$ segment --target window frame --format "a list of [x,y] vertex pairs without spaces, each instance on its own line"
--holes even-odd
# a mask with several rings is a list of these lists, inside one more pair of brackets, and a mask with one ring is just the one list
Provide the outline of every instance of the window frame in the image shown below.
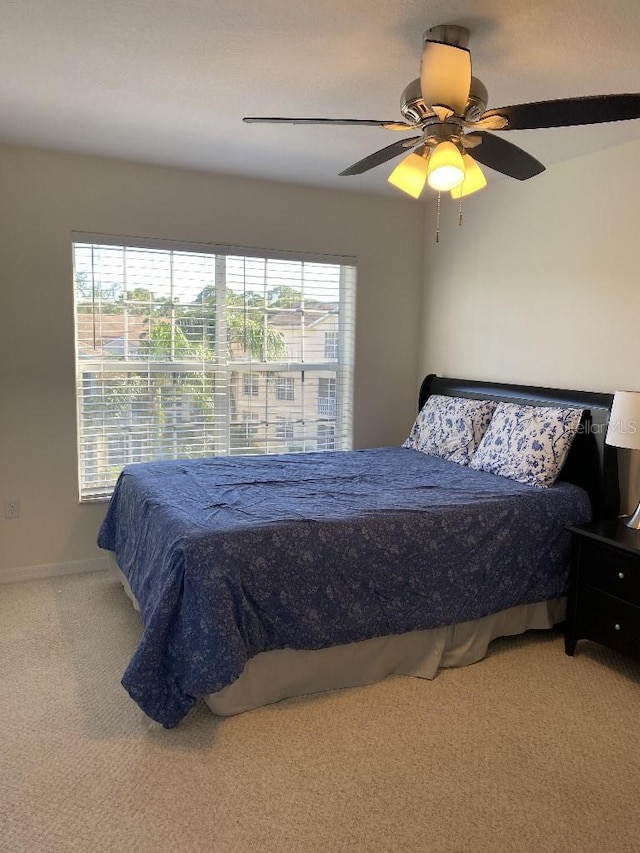
[[[226,366],[226,382],[230,372],[237,370],[244,373],[243,382],[249,381],[252,393],[247,395],[247,402],[261,394],[261,379],[256,375],[258,393],[251,371],[255,369],[264,376],[268,385],[270,376],[277,381],[279,373],[287,390],[282,402],[296,403],[296,378],[301,375],[303,383],[318,371],[335,371],[336,381],[341,373],[343,402],[336,410],[336,434],[340,430],[341,449],[350,449],[352,445],[353,375],[355,342],[355,308],[357,263],[355,258],[292,252],[274,251],[224,245],[125,237],[73,231],[71,237],[72,259],[74,270],[74,317],[78,317],[76,293],[75,247],[79,244],[126,249],[153,250],[171,253],[189,253],[270,261],[290,261],[301,264],[337,265],[340,271],[339,320],[338,332],[344,356],[343,363],[327,365],[326,361],[293,363],[289,361],[247,362],[233,361],[233,367]],[[84,377],[89,377],[93,369],[102,376],[130,375],[139,372],[140,364],[125,353],[122,360],[113,363],[100,358],[81,360],[78,353],[78,340],[76,334],[76,347],[78,447],[78,471],[80,502],[109,499],[113,486],[83,486],[81,391]],[[149,361],[151,373],[172,375],[175,387],[181,389],[172,405],[177,424],[181,423],[180,411],[189,409],[188,395],[181,387],[181,374],[195,374],[214,377],[222,372],[219,364],[207,362],[198,363],[195,371],[193,361]],[[231,445],[232,417],[227,389],[227,401],[220,412],[219,421],[226,434],[226,439],[205,455],[226,455],[237,452]],[[136,445],[136,436],[125,432],[111,433],[111,442]],[[276,425],[280,412],[274,412],[263,422],[265,435],[279,432]],[[292,412],[286,419],[304,424],[305,420]],[[122,453],[129,458],[123,464],[147,459],[132,459],[133,450]],[[313,440],[310,432],[302,442],[310,445]],[[253,433],[252,425],[247,423],[247,433]],[[223,286],[226,290],[231,286],[227,280]],[[295,376],[281,376],[294,371]],[[179,454],[168,458],[185,458]],[[275,448],[282,440],[272,442]],[[285,440],[290,440],[288,429]],[[244,452],[257,452],[253,449]]]

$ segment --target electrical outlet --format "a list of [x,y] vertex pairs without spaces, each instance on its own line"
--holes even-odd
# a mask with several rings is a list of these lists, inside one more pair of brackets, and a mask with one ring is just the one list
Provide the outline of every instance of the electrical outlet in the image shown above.
[[4,503],[4,514],[6,519],[11,519],[18,518],[20,513],[20,506],[18,498],[7,498]]

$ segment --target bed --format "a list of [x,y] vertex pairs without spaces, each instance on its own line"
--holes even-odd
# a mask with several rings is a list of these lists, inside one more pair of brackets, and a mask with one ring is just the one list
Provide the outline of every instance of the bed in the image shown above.
[[338,452],[170,461],[127,466],[119,479],[98,538],[99,545],[111,551],[127,591],[140,611],[145,629],[122,680],[124,687],[148,716],[169,728],[179,723],[201,697],[216,714],[234,714],[296,695],[373,682],[394,673],[432,678],[439,667],[462,665],[480,660],[493,638],[551,626],[563,620],[569,545],[565,525],[617,514],[618,491],[616,449],[603,443],[613,395],[429,377],[421,384],[419,410],[433,395],[541,406],[580,407],[583,418],[556,485],[544,490],[403,447]]

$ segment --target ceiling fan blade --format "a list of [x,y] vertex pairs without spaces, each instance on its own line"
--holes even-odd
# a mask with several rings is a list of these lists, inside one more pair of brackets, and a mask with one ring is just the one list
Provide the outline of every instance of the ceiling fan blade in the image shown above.
[[579,97],[521,104],[489,110],[482,115],[480,121],[492,116],[503,116],[509,121],[504,130],[527,129],[584,125],[634,119],[640,118],[640,93]]
[[422,140],[422,136],[414,137],[397,141],[364,158],[341,172],[339,176],[348,176],[361,174],[393,158],[406,151]]
[[351,119],[310,118],[266,117],[244,117],[242,122],[249,123],[278,123],[308,125],[319,125],[326,124],[360,126],[378,126],[387,129],[405,131],[409,129],[414,129],[414,126],[404,122],[375,120]]
[[526,180],[535,176],[545,170],[545,166],[521,148],[489,133],[481,131],[473,135],[482,137],[482,143],[473,148],[473,157],[482,164],[511,177],[521,180]]
[[460,115],[464,113],[468,98],[471,84],[471,62],[469,50],[464,48],[436,41],[426,40],[423,50],[421,68],[421,88],[423,100],[428,107],[441,106],[449,107],[455,114]]

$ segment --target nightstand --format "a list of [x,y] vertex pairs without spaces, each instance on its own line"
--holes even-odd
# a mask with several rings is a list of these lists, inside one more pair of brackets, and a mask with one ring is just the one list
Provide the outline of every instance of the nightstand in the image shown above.
[[568,528],[571,534],[571,576],[566,619],[565,650],[568,655],[574,655],[577,640],[584,638],[597,642],[640,660],[640,532],[627,527],[623,519],[611,519]]

